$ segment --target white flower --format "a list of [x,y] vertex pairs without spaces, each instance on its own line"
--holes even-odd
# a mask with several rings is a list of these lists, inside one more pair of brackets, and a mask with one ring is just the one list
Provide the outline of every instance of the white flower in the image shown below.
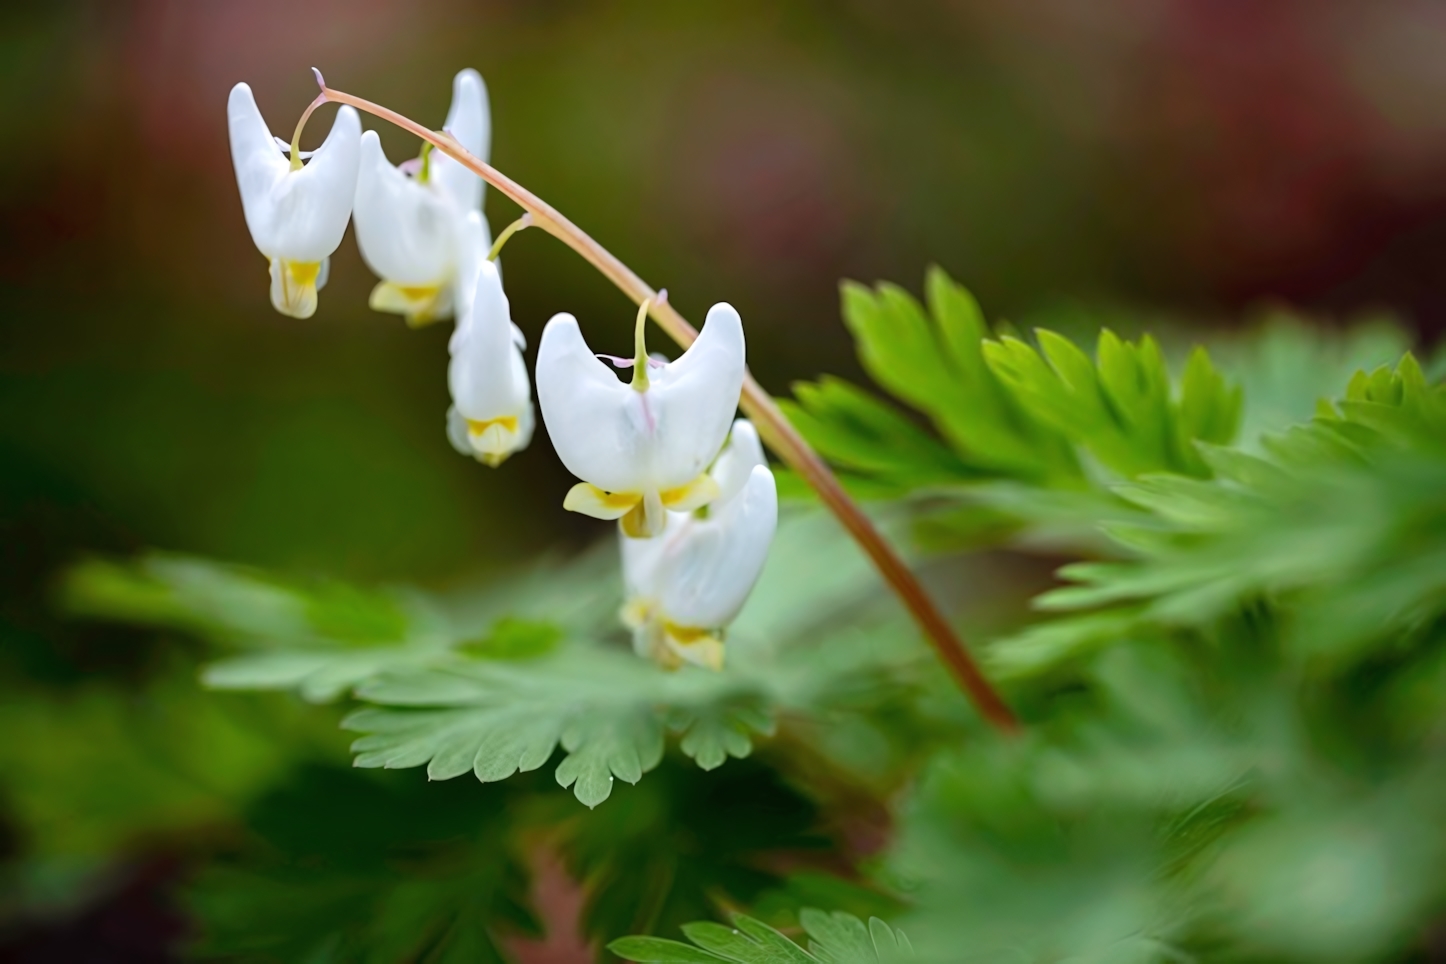
[[625,534],[637,537],[656,536],[666,522],[665,508],[684,512],[705,505],[717,496],[717,484],[705,471],[725,441],[740,395],[744,372],[745,345],[740,316],[730,305],[719,303],[712,308],[695,343],[674,362],[664,364],[649,360],[642,339],[646,308],[639,312],[632,384],[625,383],[586,346],[573,316],[561,313],[550,320],[543,333],[537,362],[538,396],[549,434],[560,459],[582,482],[572,488],[563,504],[567,509],[603,519],[621,519]]
[[723,664],[723,630],[738,614],[762,570],[777,523],[776,487],[752,424],[742,419],[735,421],[729,442],[710,472],[720,491],[705,515],[670,512],[664,532],[652,539],[622,538],[623,571],[628,597],[621,618],[633,630],[635,650],[673,669],[685,662],[718,670]]
[[[376,132],[369,131],[361,137],[361,165],[356,187],[354,219],[358,244],[365,261],[382,280],[373,290],[369,304],[375,310],[401,314],[414,326],[456,314],[461,317],[475,284],[477,267],[490,246],[490,237],[481,210],[484,184],[480,177],[449,157],[424,146],[422,158],[394,167],[386,158]],[[490,142],[490,125],[485,88],[477,71],[468,68],[455,76],[452,102],[444,127],[470,152],[485,160]],[[469,217],[475,213],[481,232],[469,230]]]
[[452,340],[452,356],[449,368],[449,385],[454,403],[448,413],[448,435],[456,449],[494,467],[528,444],[533,432],[535,416],[530,396],[530,384],[522,353],[522,336],[510,320],[509,306],[495,264],[484,260],[480,266],[474,296],[468,299],[467,313],[461,316]]
[[303,167],[300,156],[292,164],[264,122],[248,85],[239,82],[231,91],[228,103],[228,121],[232,154],[247,225],[258,248],[270,263],[272,303],[279,312],[297,318],[309,318],[316,309],[318,290],[325,284],[330,256],[340,244],[352,209],[358,173],[360,122],[355,109],[345,106],[339,110],[328,137]]

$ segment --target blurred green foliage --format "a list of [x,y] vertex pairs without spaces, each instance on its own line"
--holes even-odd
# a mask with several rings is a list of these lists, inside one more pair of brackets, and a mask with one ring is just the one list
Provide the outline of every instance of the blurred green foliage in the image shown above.
[[[71,570],[63,596],[74,614],[173,628],[204,639],[213,655],[202,676],[213,688],[288,690],[316,703],[351,699],[359,767],[426,768],[439,787],[364,768],[344,777],[295,744],[260,771],[230,762],[219,790],[250,841],[211,849],[189,899],[205,928],[200,950],[222,960],[508,960],[513,942],[558,925],[527,883],[538,847],[559,854],[584,900],[576,924],[595,946],[638,961],[894,961],[909,948],[929,961],[1404,960],[1422,952],[1446,895],[1446,839],[1437,819],[1446,791],[1439,752],[1446,702],[1446,389],[1407,353],[1378,365],[1402,340],[1384,327],[1327,336],[1281,319],[1208,353],[1101,335],[1092,357],[1060,335],[995,338],[969,294],[936,271],[926,310],[899,289],[846,287],[844,303],[866,367],[929,421],[842,381],[803,386],[790,410],[804,432],[863,488],[898,537],[912,529],[938,550],[985,545],[1070,559],[1025,615],[982,647],[983,662],[1027,720],[1023,737],[999,738],[983,729],[831,520],[800,506],[785,521],[756,595],[730,635],[726,670],[666,672],[626,652],[611,547],[447,592],[371,590],[160,554],[125,562],[91,560]],[[122,834],[143,831],[173,791],[149,790],[127,815],[95,814]],[[310,710],[270,705],[260,726],[300,726]],[[947,552],[927,564],[933,579],[980,579],[983,567],[950,572]],[[689,946],[670,939],[681,924],[743,908],[731,925],[688,923]],[[1355,370],[1323,397],[1321,367]],[[37,796],[86,797],[85,789],[37,785]],[[554,782],[529,772],[553,763]],[[1286,349],[1308,363],[1281,365]]]

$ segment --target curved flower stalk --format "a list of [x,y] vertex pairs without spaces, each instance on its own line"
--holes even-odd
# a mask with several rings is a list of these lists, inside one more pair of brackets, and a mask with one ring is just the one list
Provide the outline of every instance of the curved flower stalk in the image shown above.
[[[361,136],[359,173],[356,186],[354,218],[358,244],[364,260],[381,279],[368,300],[373,310],[401,314],[413,327],[464,312],[476,278],[475,269],[490,245],[490,234],[481,213],[484,181],[446,154],[434,154],[430,144],[425,144],[420,157],[395,167],[387,159],[376,133],[370,130]],[[446,129],[471,152],[485,158],[490,142],[490,124],[485,87],[479,73],[469,68],[456,74]],[[481,226],[480,233],[468,229],[472,215]]]
[[249,85],[240,82],[232,89],[228,102],[228,123],[232,156],[247,224],[254,242],[270,264],[270,296],[275,309],[285,315],[303,319],[315,314],[318,293],[327,280],[329,258],[341,242],[350,215],[357,182],[361,129],[357,111],[345,106],[339,110],[328,137],[305,164],[296,142],[292,143],[290,161],[262,118]]
[[734,422],[728,443],[709,473],[719,492],[705,514],[669,512],[663,532],[650,540],[623,536],[621,549],[627,596],[621,619],[633,632],[635,650],[671,669],[689,663],[716,670],[723,666],[725,628],[737,616],[762,571],[777,523],[776,481],[767,466],[756,430],[746,419]]
[[483,259],[478,270],[474,296],[468,298],[465,313],[459,315],[458,325],[452,339],[448,379],[453,401],[447,415],[447,436],[460,453],[470,455],[492,468],[529,444],[534,429],[535,417],[530,394],[530,384],[522,352],[522,335],[511,322],[509,305],[495,263]]
[[574,486],[565,499],[564,508],[602,519],[621,519],[623,533],[634,538],[659,535],[667,521],[665,510],[685,512],[702,507],[718,497],[717,482],[705,472],[726,440],[743,386],[745,346],[741,320],[732,306],[720,302],[709,311],[701,334],[677,360],[667,364],[648,358],[643,335],[648,310],[646,302],[637,318],[634,359],[617,363],[633,369],[631,384],[620,381],[612,369],[589,349],[572,314],[555,315],[543,331],[537,362],[538,395],[551,440],[566,468],[584,481]]
[[[807,483],[871,559],[925,634],[942,662],[985,719],[999,731],[1010,733],[1019,730],[1018,718],[977,665],[949,621],[899,555],[849,495],[821,457],[794,428],[772,397],[745,371],[738,405],[758,424],[761,437],[778,456]],[[558,210],[469,151],[452,133],[434,131],[384,106],[328,86],[318,72],[319,101],[350,105],[404,128],[487,181],[526,211],[527,223],[552,234],[585,259],[646,312],[679,344],[688,349],[698,335],[690,323],[634,272]],[[548,409],[539,365],[539,395],[546,418]]]

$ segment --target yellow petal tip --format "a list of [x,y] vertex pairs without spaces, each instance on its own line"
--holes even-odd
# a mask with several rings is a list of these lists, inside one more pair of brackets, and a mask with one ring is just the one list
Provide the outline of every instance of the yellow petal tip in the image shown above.
[[641,502],[642,498],[639,493],[611,493],[585,482],[581,482],[571,487],[564,501],[564,509],[595,518],[611,521],[619,519],[629,514],[631,510]]

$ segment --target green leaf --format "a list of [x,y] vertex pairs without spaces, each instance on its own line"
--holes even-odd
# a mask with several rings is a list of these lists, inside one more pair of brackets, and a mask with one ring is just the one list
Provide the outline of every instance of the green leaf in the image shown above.
[[1195,441],[1228,442],[1236,430],[1241,396],[1213,367],[1203,349],[1197,348],[1188,360],[1177,398],[1173,397],[1165,358],[1157,343],[1147,335],[1137,342],[1124,341],[1107,329],[1100,333],[1095,362],[1067,338],[1045,329],[1036,330],[1039,350],[1013,337],[985,343],[984,354],[996,374],[1034,416],[1095,456],[1104,465],[1125,478],[1163,470],[1198,476],[1208,475],[1208,469],[1194,449]]
[[1316,321],[1277,310],[1257,326],[1234,337],[1216,337],[1211,343],[1221,368],[1242,386],[1240,441],[1248,450],[1256,450],[1258,439],[1310,419],[1318,399],[1336,396],[1355,372],[1395,362],[1410,346],[1410,339],[1398,323],[1380,319],[1367,319],[1342,330]]
[[877,917],[870,918],[867,925],[852,915],[841,912],[828,913],[812,908],[805,908],[800,913],[800,920],[810,939],[809,949],[821,964],[896,964],[913,958],[912,948],[903,932],[892,928]]
[[734,915],[732,928],[713,922],[695,922],[683,926],[684,934],[695,944],[727,960],[747,964],[809,964],[811,957],[804,950],[770,927],[741,915]]
[[730,960],[693,946],[665,939],[646,937],[624,937],[611,942],[607,947],[611,952],[624,960],[646,964],[714,964]]
[[657,766],[663,755],[663,732],[656,715],[644,707],[630,713],[582,715],[574,717],[562,735],[561,744],[568,755],[559,765],[555,774],[559,785],[573,788],[578,800],[590,808],[607,799],[611,792],[614,776],[635,785],[645,772]]
[[495,662],[382,677],[361,687],[359,697],[383,707],[357,711],[343,725],[366,734],[353,744],[357,766],[394,768],[427,765],[429,778],[443,781],[471,771],[483,782],[503,779],[543,765],[560,742],[565,754],[555,773],[559,784],[573,787],[577,799],[591,808],[609,797],[614,777],[634,784],[662,758],[663,735],[659,706],[686,710],[727,694],[736,683],[720,679],[714,688],[705,670],[670,673],[627,653],[577,645],[525,663]]
[[1157,853],[1149,819],[1118,809],[1052,807],[1032,783],[1032,746],[983,747],[938,758],[903,820],[901,841],[892,856],[892,870],[910,883],[913,908],[901,921],[924,960],[966,959],[1041,962],[1071,959],[1165,962],[1173,955],[1158,946],[1175,924],[1166,914],[1164,888],[1152,886]]
[[1372,641],[1389,644],[1396,633],[1443,612],[1439,594],[1446,586],[1446,549],[1439,541],[1446,504],[1446,391],[1429,385],[1409,354],[1394,368],[1357,373],[1339,404],[1326,404],[1313,422],[1260,440],[1263,457],[1208,445],[1199,450],[1220,477],[1205,481],[1162,474],[1141,477],[1114,491],[1148,515],[1148,521],[1103,528],[1134,557],[1122,562],[1070,565],[1060,572],[1073,584],[1044,594],[1035,601],[1043,609],[1113,608],[1086,618],[1031,630],[1002,650],[1027,657],[1032,648],[1089,649],[1093,625],[1108,627],[1112,621],[1204,627],[1255,597],[1298,612],[1288,644],[1299,654],[1349,661],[1371,652]]
[[843,319],[856,340],[862,364],[877,383],[929,417],[954,452],[942,455],[919,430],[858,390],[848,387],[846,396],[835,379],[796,389],[799,404],[789,410],[802,432],[828,456],[844,467],[881,477],[901,488],[981,477],[1078,478],[1078,470],[1064,440],[1027,416],[984,361],[981,346],[989,331],[973,297],[935,267],[928,276],[928,311],[904,290],[888,284],[873,290],[851,282],[842,287]]
[[0,754],[8,810],[17,827],[23,827],[27,852],[33,855],[103,855],[120,851],[139,840],[227,825],[245,804],[297,763],[336,752],[334,716],[272,694],[223,695],[205,693],[195,685],[193,668],[183,663],[176,669],[132,691],[90,683],[64,695],[10,691],[0,703],[0,728],[19,737],[5,741]]
[[1063,664],[1088,655],[1106,646],[1121,643],[1139,620],[1138,613],[1127,608],[1117,608],[1070,618],[1034,624],[1011,636],[999,639],[992,643],[986,655],[986,665],[991,669],[991,678],[1004,679],[1025,678],[1042,674]]
[[456,648],[461,653],[482,658],[515,660],[536,658],[554,651],[565,636],[565,631],[560,627],[551,623],[504,617],[492,626],[488,635],[474,641],[459,643]]
[[493,932],[498,928],[535,930],[535,925],[519,907],[525,893],[525,874],[512,847],[516,819],[501,791],[472,784],[437,787],[415,781],[377,780],[368,774],[315,767],[302,770],[250,808],[243,841],[185,885],[186,904],[202,926],[197,952],[209,958],[390,964],[397,961],[500,962],[510,960]]
[[711,708],[683,716],[673,725],[684,734],[678,747],[704,770],[711,770],[721,765],[730,756],[740,759],[745,758],[752,752],[751,732],[771,737],[775,728],[775,721],[771,715],[754,707],[737,706]]
[[125,564],[94,559],[69,571],[63,593],[68,608],[77,614],[186,629],[236,653],[206,666],[202,680],[217,689],[292,689],[312,702],[329,702],[382,675],[418,667],[450,665],[474,659],[529,659],[553,650],[569,632],[593,631],[605,621],[610,625],[618,604],[614,552],[589,552],[564,566],[550,558],[477,591],[438,596],[405,589],[365,590],[332,581],[294,581],[257,570],[179,556],[151,554]]
[[[832,520],[815,511],[782,519],[763,579],[729,633],[729,667],[723,672],[667,672],[615,644],[618,584],[616,548],[610,543],[563,566],[548,560],[515,577],[449,597],[390,590],[379,598],[404,600],[408,621],[404,640],[389,644],[320,635],[308,611],[317,600],[308,588],[257,572],[194,560],[146,557],[130,566],[96,562],[71,574],[75,604],[126,618],[179,625],[243,651],[206,666],[202,680],[220,689],[291,689],[318,703],[350,694],[375,705],[348,716],[346,725],[362,733],[354,745],[357,766],[387,768],[427,766],[430,778],[443,781],[469,772],[488,783],[541,767],[561,745],[556,778],[590,807],[608,798],[614,781],[636,782],[661,759],[666,726],[680,733],[682,750],[706,770],[750,754],[755,736],[772,734],[778,707],[805,708],[858,673],[889,674],[887,653],[829,646],[820,630],[841,607],[875,603],[882,593],[873,569]],[[350,616],[327,625],[353,638],[386,608],[362,603],[367,593],[329,586],[323,600]]]
[[712,964],[717,961],[732,964],[893,964],[913,959],[912,949],[903,934],[874,917],[867,925],[856,917],[840,912],[830,914],[810,908],[800,911],[800,921],[811,940],[807,950],[789,940],[783,934],[759,921],[741,914],[733,917],[733,928],[705,921],[685,925],[683,931],[695,946],[652,937],[625,937],[609,943],[609,950],[623,959],[644,964]]
[[884,484],[879,493],[901,494],[916,488],[950,484],[980,475],[975,469],[891,407],[838,378],[827,377],[814,384],[798,383],[794,386],[796,402],[781,402],[792,423],[819,452],[841,468],[864,474]]

